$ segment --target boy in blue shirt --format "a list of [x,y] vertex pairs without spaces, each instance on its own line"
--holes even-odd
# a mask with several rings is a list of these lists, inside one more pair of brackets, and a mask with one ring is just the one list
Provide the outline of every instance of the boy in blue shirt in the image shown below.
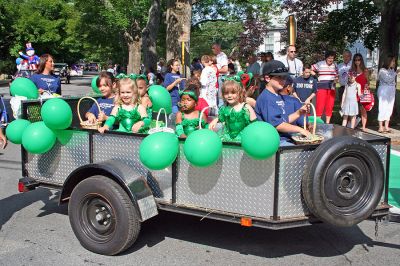
[[303,71],[303,75],[294,79],[293,86],[294,90],[293,95],[298,98],[303,102],[307,103],[311,103],[312,99],[315,97],[317,89],[317,80],[312,77],[311,74],[312,68],[311,70],[311,65],[307,64],[304,64]]
[[[307,114],[307,105],[304,105],[293,113],[289,114],[285,111],[285,102],[283,98],[278,92],[284,87],[285,81],[290,73],[282,62],[276,60],[272,60],[264,65],[262,72],[267,83],[266,87],[257,99],[256,103],[255,112],[258,119],[269,123],[275,127],[279,133],[299,133],[307,137],[311,137],[311,133],[303,128],[296,125],[291,124],[303,115]],[[284,137],[281,142],[281,145],[289,145]]]

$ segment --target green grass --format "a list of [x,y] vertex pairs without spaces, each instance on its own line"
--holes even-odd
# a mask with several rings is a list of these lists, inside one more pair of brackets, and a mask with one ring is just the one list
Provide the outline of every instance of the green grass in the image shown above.
[[388,202],[389,204],[397,207],[400,208],[400,160],[400,156],[395,155],[391,153],[390,160],[389,181],[389,195]]

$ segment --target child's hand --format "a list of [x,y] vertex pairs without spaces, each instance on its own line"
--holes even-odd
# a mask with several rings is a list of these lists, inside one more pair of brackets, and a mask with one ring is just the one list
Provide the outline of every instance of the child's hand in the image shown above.
[[217,122],[218,124],[218,119],[215,119],[209,124],[208,129],[213,130],[215,129]]
[[298,110],[300,114],[300,115],[304,115],[310,112],[310,109],[309,104],[305,104]]
[[98,116],[98,121],[102,122],[107,120],[108,116],[102,111],[101,111]]
[[108,131],[108,127],[106,126],[102,126],[104,127],[100,127],[99,126],[98,131],[103,134],[107,129]]
[[310,139],[312,138],[312,135],[309,131],[302,128],[301,129],[299,133]]
[[140,121],[136,123],[132,126],[132,129],[131,129],[133,133],[137,133],[142,126],[144,125],[144,122],[142,121]]
[[90,113],[88,113],[87,116],[88,121],[93,124],[96,122],[96,118],[94,114]]

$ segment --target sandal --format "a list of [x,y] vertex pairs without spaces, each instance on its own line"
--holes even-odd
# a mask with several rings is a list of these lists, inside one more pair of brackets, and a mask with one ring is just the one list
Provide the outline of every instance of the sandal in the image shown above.
[[383,133],[383,134],[387,132],[384,130],[378,130],[379,133]]
[[390,130],[386,130],[382,133],[391,133],[393,132],[389,129]]

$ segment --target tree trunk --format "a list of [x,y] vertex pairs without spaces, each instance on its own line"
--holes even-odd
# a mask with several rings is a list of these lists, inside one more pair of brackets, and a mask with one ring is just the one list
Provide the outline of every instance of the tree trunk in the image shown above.
[[132,28],[131,32],[126,32],[125,31],[124,36],[127,42],[128,48],[128,59],[127,74],[134,73],[138,73],[140,72],[141,60],[141,48],[142,44],[141,31],[139,25],[137,21],[133,21],[132,24]]
[[161,7],[160,0],[153,0],[152,5],[149,11],[149,15],[146,27],[142,30],[143,50],[143,63],[146,68],[152,67],[156,71],[157,58],[156,43],[158,33],[159,25],[160,27]]
[[[189,51],[190,45],[190,37],[192,10],[192,0],[167,0],[167,13],[166,17],[167,25],[167,35],[166,39],[167,47],[167,53],[166,55],[167,61],[174,58],[179,58],[185,66],[190,65]],[[188,74],[187,66],[185,68],[182,74]],[[182,54],[182,43],[184,43],[185,48]]]
[[388,56],[394,56],[396,59],[396,65],[399,53],[400,29],[400,2],[397,0],[389,0],[384,2],[382,1],[380,6],[381,10],[381,30],[380,28],[381,36],[381,42],[379,64],[379,69],[382,65],[382,61]]

